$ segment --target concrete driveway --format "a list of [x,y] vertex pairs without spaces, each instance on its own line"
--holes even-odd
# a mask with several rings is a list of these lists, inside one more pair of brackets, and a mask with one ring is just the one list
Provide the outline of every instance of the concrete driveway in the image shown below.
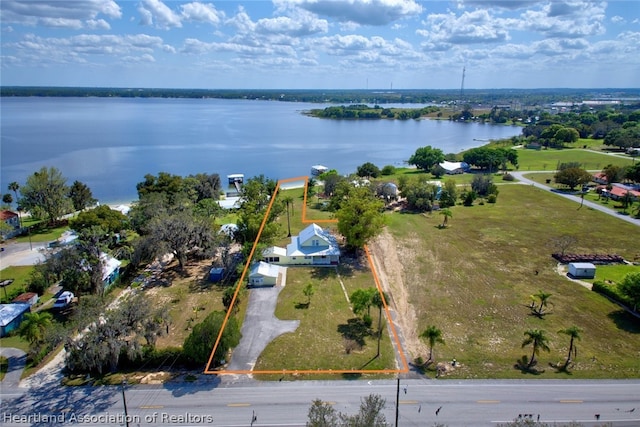
[[271,341],[282,334],[295,331],[299,325],[299,320],[285,321],[277,319],[274,314],[279,294],[283,288],[281,285],[271,287],[251,288],[247,311],[241,331],[242,337],[239,345],[235,348],[230,362],[226,369],[228,371],[248,371],[252,370],[259,356]]
[[8,370],[4,378],[0,384],[2,386],[2,390],[6,390],[8,388],[14,388],[19,386],[21,376],[26,364],[26,353],[20,349],[14,348],[0,348],[0,355],[8,358],[9,363]]

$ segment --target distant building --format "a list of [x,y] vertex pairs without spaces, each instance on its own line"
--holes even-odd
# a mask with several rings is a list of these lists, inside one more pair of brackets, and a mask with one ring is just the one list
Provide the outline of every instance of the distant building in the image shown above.
[[328,169],[326,166],[320,165],[315,165],[311,167],[311,175],[312,177],[316,177],[322,174],[323,173],[328,171]]
[[27,292],[19,295],[15,298],[14,298],[12,302],[15,303],[26,303],[32,306],[36,304],[38,302],[39,298],[38,294],[33,292]]
[[464,162],[455,162],[445,161],[438,164],[438,167],[442,169],[447,174],[461,174],[469,171],[470,167],[468,163]]
[[25,313],[31,312],[30,311],[31,306],[27,303],[13,303],[9,304],[0,304],[0,337],[4,337],[8,335],[13,331],[18,329],[23,319]]
[[590,279],[595,277],[596,269],[595,265],[591,263],[581,262],[577,262],[573,263],[569,263],[568,268],[568,274],[574,278],[585,278]]
[[19,215],[9,210],[2,210],[0,213],[0,218],[10,229],[2,232],[2,239],[8,239],[13,238],[21,232]]

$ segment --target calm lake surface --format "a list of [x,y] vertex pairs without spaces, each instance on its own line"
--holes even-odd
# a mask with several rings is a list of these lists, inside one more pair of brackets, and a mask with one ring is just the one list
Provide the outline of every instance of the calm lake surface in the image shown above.
[[485,144],[485,140],[507,138],[521,133],[521,128],[427,120],[380,120],[340,121],[314,118],[303,115],[302,111],[326,105],[244,100],[133,98],[1,98],[1,192],[6,194],[8,182],[16,181],[22,186],[28,176],[43,166],[59,168],[70,184],[76,179],[88,185],[101,203],[119,203],[138,199],[135,186],[147,173],[156,174],[162,171],[183,176],[203,172],[220,174],[224,185],[226,174],[243,173],[247,178],[261,174],[270,178],[279,179],[308,175],[312,165],[321,164],[345,174],[353,172],[364,162],[371,162],[381,167],[388,165],[402,166],[418,147],[429,145],[442,149],[446,153],[454,153]]

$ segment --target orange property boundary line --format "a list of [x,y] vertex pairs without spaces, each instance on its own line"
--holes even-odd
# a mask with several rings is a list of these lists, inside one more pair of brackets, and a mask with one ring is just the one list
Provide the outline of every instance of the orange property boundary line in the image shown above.
[[395,345],[402,364],[401,369],[363,370],[323,370],[319,369],[297,370],[238,370],[230,371],[210,369],[215,353],[236,301],[237,296],[242,286],[273,204],[281,188],[281,184],[304,181],[304,197],[302,211],[302,223],[337,223],[336,219],[316,220],[307,220],[306,215],[308,177],[304,176],[280,180],[277,184],[260,227],[257,237],[252,247],[249,257],[238,282],[230,305],[204,371],[205,374],[224,375],[251,374],[363,374],[394,374],[405,373],[409,371],[407,360],[402,348],[398,334],[382,290],[381,284],[368,247],[364,246],[365,253],[377,288],[380,293],[388,323],[390,327]]

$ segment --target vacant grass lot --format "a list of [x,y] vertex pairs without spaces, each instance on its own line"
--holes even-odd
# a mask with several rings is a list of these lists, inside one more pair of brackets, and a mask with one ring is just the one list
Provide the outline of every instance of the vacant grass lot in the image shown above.
[[601,170],[610,164],[621,166],[627,166],[632,164],[633,160],[631,157],[620,157],[620,156],[580,149],[565,149],[559,150],[555,149],[541,150],[519,149],[518,154],[519,171],[523,172],[530,171],[556,171],[558,163],[577,162],[581,164],[584,169],[591,170]]
[[[607,299],[557,274],[556,263],[549,254],[558,249],[552,244],[554,238],[566,234],[578,237],[578,242],[571,252],[616,253],[630,259],[638,255],[638,227],[586,208],[577,212],[575,204],[530,186],[501,186],[497,204],[478,205],[471,207],[455,206],[447,229],[437,229],[442,220],[439,215],[389,214],[388,230],[394,236],[399,258],[402,262],[404,284],[418,319],[415,328],[418,333],[433,324],[442,330],[446,344],[436,347],[437,361],[456,359],[463,365],[448,376],[456,378],[517,378],[531,376],[513,368],[517,359],[531,352],[531,348],[521,348],[525,329],[536,328],[545,330],[550,338],[551,353],[541,352],[538,368],[546,368],[540,378],[640,378],[640,323]],[[547,364],[563,361],[568,350],[569,338],[556,331],[573,325],[583,329],[575,367],[570,374],[556,372]],[[529,315],[530,296],[540,290],[551,293],[552,313],[542,319]]]
[[[286,286],[280,293],[275,315],[281,320],[300,320],[300,325],[294,333],[282,335],[269,344],[258,360],[254,370],[300,369],[365,370],[395,369],[394,351],[385,327],[381,342],[381,356],[376,359],[377,339],[370,336],[351,310],[341,283],[349,296],[355,289],[375,286],[369,268],[364,266],[343,265],[338,268],[316,268],[294,267],[288,269]],[[349,355],[345,350],[344,340],[346,335],[363,344],[363,348],[354,350]],[[303,290],[307,283],[312,283],[315,291],[308,306]],[[377,329],[378,309],[372,306],[371,314],[373,321],[372,329]],[[383,310],[383,323],[385,315]]]

